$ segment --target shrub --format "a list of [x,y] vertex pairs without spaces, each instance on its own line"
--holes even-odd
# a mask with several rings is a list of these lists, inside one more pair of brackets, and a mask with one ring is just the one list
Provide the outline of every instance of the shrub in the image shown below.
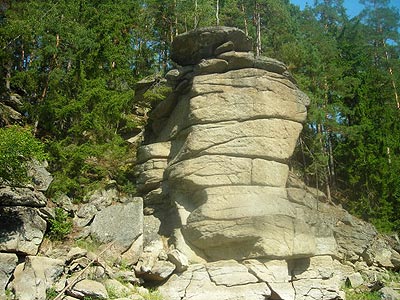
[[66,212],[61,208],[56,208],[55,211],[55,217],[52,219],[50,219],[50,227],[49,236],[51,240],[63,240],[71,231],[73,227],[72,221],[71,220]]
[[26,184],[30,179],[27,172],[29,162],[33,159],[40,161],[42,161],[47,158],[44,149],[44,144],[34,137],[30,130],[19,126],[9,126],[11,127],[0,128],[0,176],[6,183],[14,186]]

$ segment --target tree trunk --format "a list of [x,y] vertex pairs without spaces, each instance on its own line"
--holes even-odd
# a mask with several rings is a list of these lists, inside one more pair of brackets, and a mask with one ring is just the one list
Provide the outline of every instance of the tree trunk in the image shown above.
[[216,0],[216,24],[218,27],[220,22],[219,17],[219,0]]
[[394,73],[393,69],[389,63],[389,55],[387,50],[385,41],[383,41],[383,45],[385,49],[385,56],[388,66],[388,70],[390,74],[391,78],[391,82],[394,92],[394,96],[397,108],[398,109],[400,109],[400,103],[395,80]]
[[194,12],[194,29],[196,29],[198,25],[198,15],[197,17],[198,9],[198,4],[197,0],[195,0],[194,5],[195,5]]
[[254,11],[254,19],[256,27],[256,56],[259,56],[261,53],[262,48],[261,45],[261,18],[259,8],[260,10],[259,4],[256,0],[255,2]]
[[247,21],[245,8],[243,4],[242,3],[241,8],[243,13],[244,23],[244,27],[246,36],[248,36],[248,26]]
[[10,86],[11,78],[11,67],[10,65],[6,65],[5,83],[6,90],[9,91],[10,91],[11,87],[10,89],[11,84]]
[[[329,162],[327,162],[323,169],[323,178],[325,182],[325,190],[328,202],[331,202],[331,195],[330,176],[330,171]],[[319,141],[320,145],[321,153],[326,159],[328,156],[326,148],[324,144],[323,137],[324,129],[322,124],[318,124],[318,129],[320,136]],[[318,183],[318,178],[317,181]]]

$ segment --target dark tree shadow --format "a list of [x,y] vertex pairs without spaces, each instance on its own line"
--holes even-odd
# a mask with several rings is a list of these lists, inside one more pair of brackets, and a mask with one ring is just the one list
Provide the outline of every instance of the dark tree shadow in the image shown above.
[[9,241],[16,232],[20,231],[20,230],[23,226],[23,221],[18,211],[15,207],[8,207],[0,206],[0,244]]

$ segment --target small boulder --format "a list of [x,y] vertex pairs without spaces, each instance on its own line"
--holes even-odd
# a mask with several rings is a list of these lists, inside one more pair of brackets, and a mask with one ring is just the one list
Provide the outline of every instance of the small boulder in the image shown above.
[[400,298],[400,293],[399,293],[392,288],[389,287],[385,287],[380,290],[381,298],[383,300],[399,300]]
[[70,296],[81,299],[87,297],[93,298],[96,299],[108,299],[109,297],[106,289],[104,285],[100,282],[87,279],[83,279],[85,280],[80,281],[77,283],[69,290],[67,292]]
[[125,251],[129,249],[129,248],[136,239],[143,234],[143,202],[142,198],[135,197],[128,202],[123,204],[114,205],[107,207],[98,213],[96,215],[90,227],[92,237],[102,243],[106,243],[114,241],[116,245],[120,246]]
[[40,216],[40,213],[37,208],[27,207],[22,206],[14,207],[0,206],[0,251],[7,252],[19,252],[26,255],[36,255],[43,238],[47,225],[46,221]]
[[17,265],[18,259],[17,255],[12,253],[0,253],[0,299],[4,296],[5,296],[4,292],[9,281]]
[[252,43],[249,37],[241,30],[236,28],[222,27],[205,27],[182,34],[174,38],[171,48],[171,59],[180,65],[193,65],[198,63],[201,59],[205,59],[213,57],[215,53],[219,53],[228,48],[237,51],[252,51]]
[[364,279],[363,278],[359,272],[355,273],[354,273],[348,276],[346,281],[347,281],[349,285],[353,288],[356,288],[360,286],[364,283]]
[[178,250],[177,249],[173,249],[175,250],[171,250],[168,254],[168,257],[169,261],[173,263],[176,267],[176,271],[180,273],[188,269],[189,264],[188,259],[185,255]]
[[51,287],[62,274],[64,269],[64,261],[59,259],[54,259],[46,257],[34,256],[27,256],[25,262],[25,263],[18,265],[14,272],[13,288],[17,299],[21,300],[44,299],[46,298],[46,290]]

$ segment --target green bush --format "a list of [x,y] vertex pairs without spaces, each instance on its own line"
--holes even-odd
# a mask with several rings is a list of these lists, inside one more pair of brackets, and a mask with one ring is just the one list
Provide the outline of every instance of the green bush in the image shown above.
[[53,142],[49,144],[49,151],[51,155],[50,163],[52,172],[54,179],[48,191],[48,196],[55,198],[60,194],[65,194],[72,198],[74,202],[78,202],[89,192],[97,189],[105,185],[112,180],[116,182],[121,191],[128,193],[135,193],[133,174],[133,164],[135,152],[120,136],[116,136],[105,144],[98,144],[89,142],[79,145],[67,141]]
[[379,292],[371,292],[367,291],[359,292],[352,290],[348,289],[350,290],[346,290],[346,299],[349,300],[380,300],[381,298]]
[[59,241],[65,239],[66,237],[71,231],[73,227],[73,224],[70,218],[66,212],[61,208],[56,208],[55,211],[55,217],[51,219],[50,220],[50,225],[49,238],[54,241],[57,240]]
[[44,144],[34,137],[30,130],[19,126],[12,126],[10,127],[0,128],[0,178],[8,184],[15,186],[21,185],[27,183],[30,179],[27,172],[29,162],[35,159],[39,161],[42,161],[47,158],[44,150]]

